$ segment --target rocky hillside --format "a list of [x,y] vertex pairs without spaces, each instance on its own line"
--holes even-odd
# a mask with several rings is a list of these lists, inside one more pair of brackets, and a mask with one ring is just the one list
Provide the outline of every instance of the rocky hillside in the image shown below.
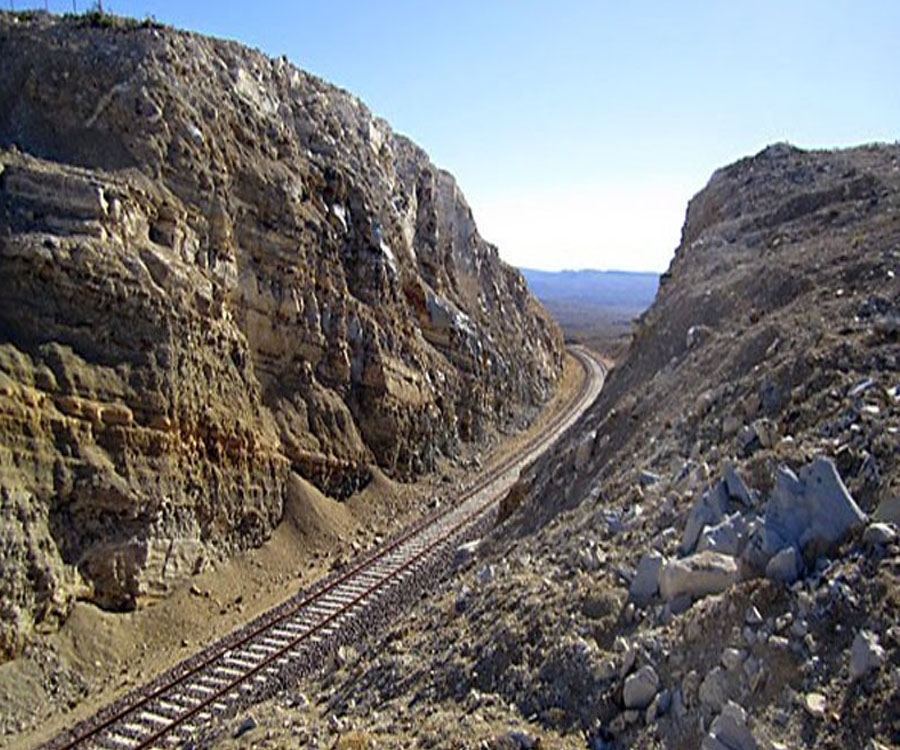
[[554,748],[882,748],[900,745],[900,387],[900,146],[874,146],[838,152],[809,152],[778,144],[717,172],[689,205],[681,244],[625,361],[612,373],[602,397],[562,446],[535,466],[518,490],[524,505],[482,545],[475,561],[437,598],[358,660],[348,657],[325,683],[304,688],[320,698],[314,709],[291,713],[289,696],[258,711],[257,747],[264,732],[283,739],[281,725],[315,743],[339,736],[376,739],[378,746]]
[[394,479],[412,479],[496,430],[520,426],[552,390],[562,362],[561,336],[520,277],[478,233],[470,210],[453,178],[352,96],[290,65],[232,43],[96,15],[79,18],[0,13],[0,304],[0,655],[15,652],[32,627],[53,628],[77,595],[112,609],[130,609],[215,559],[264,540],[279,520],[295,474],[340,500],[367,483],[375,466]]

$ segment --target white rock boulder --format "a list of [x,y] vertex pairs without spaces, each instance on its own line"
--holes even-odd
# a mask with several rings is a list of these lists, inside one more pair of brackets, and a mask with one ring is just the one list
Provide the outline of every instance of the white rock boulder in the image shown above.
[[710,551],[703,551],[685,558],[671,561],[662,566],[659,576],[659,589],[663,600],[670,601],[685,593],[695,599],[724,591],[739,580],[739,569],[736,561],[733,557]]

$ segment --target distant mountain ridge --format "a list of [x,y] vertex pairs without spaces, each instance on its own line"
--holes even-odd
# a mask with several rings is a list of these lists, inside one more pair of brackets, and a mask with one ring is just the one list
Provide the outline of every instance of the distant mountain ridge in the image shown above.
[[659,283],[659,274],[651,272],[604,271],[587,269],[583,270],[568,270],[553,272],[522,268],[521,270],[533,294],[542,300],[582,300],[595,302],[606,308],[646,309],[653,302]]
[[619,350],[631,332],[631,322],[653,303],[659,284],[659,274],[650,272],[603,271],[590,269],[553,272],[522,268],[522,272],[533,295],[537,297],[560,325],[568,339],[585,343],[612,354]]

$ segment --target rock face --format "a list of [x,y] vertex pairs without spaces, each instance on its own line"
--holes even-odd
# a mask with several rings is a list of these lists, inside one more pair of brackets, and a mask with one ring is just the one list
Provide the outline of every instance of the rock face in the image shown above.
[[523,280],[479,235],[470,210],[451,175],[436,168],[423,151],[375,117],[357,99],[289,65],[228,42],[123,21],[98,29],[85,20],[1,15],[0,20],[0,342],[0,526],[4,551],[0,651],[13,651],[31,622],[63,617],[76,591],[109,608],[128,608],[203,564],[204,559],[260,543],[279,520],[290,473],[300,474],[334,497],[345,498],[368,481],[372,464],[401,481],[426,472],[465,441],[479,441],[495,426],[520,423],[550,394],[563,357],[558,329],[529,295]]

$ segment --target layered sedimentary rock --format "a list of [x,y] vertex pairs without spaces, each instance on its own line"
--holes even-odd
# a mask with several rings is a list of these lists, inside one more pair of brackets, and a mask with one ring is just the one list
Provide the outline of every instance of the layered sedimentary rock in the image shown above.
[[399,480],[413,478],[493,428],[518,422],[549,395],[561,364],[562,344],[556,327],[530,296],[523,281],[479,235],[471,212],[453,178],[356,99],[287,63],[230,43],[154,27],[4,14],[0,16],[0,343],[0,530],[3,561],[0,650],[14,651],[33,624],[62,618],[76,593],[112,608],[129,608],[204,564],[204,559],[260,543],[280,519],[289,473],[296,472],[341,499],[367,482],[372,464]]

